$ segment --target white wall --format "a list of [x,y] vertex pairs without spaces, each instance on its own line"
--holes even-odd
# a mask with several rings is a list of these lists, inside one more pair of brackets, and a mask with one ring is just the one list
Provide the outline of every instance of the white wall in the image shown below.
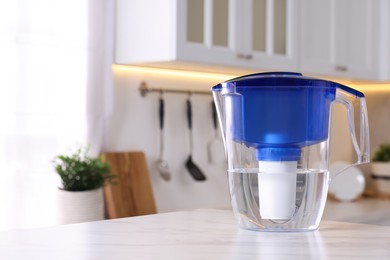
[[385,142],[390,143],[390,91],[384,92],[376,91],[367,93],[366,97],[367,101],[367,106],[369,118],[370,128],[371,154],[373,155],[375,151],[379,145]]
[[[113,119],[109,142],[110,151],[134,151],[138,150],[145,151],[157,206],[159,212],[209,207],[226,208],[230,207],[230,201],[225,168],[225,164],[209,164],[207,158],[207,143],[214,135],[210,108],[211,96],[192,95],[194,123],[193,121],[194,149],[193,159],[204,172],[207,177],[206,182],[198,182],[193,179],[185,168],[185,162],[189,154],[189,133],[187,128],[185,100],[188,96],[179,94],[165,94],[166,107],[165,136],[165,159],[169,162],[169,166],[172,171],[172,182],[165,182],[156,171],[154,164],[158,156],[159,135],[158,114],[158,93],[149,94],[145,97],[141,97],[138,89],[141,82],[145,81],[151,86],[184,89],[193,89],[209,91],[212,86],[229,78],[229,76],[218,78],[203,78],[161,74],[157,72],[143,71],[137,72],[114,67],[115,93]],[[331,142],[331,162],[338,161],[352,161],[354,157],[347,124],[346,112],[343,106],[335,104],[332,115]],[[371,128],[372,147],[377,145],[385,139],[390,140],[387,120],[390,107],[389,97],[382,94],[374,95],[368,93],[367,98]],[[222,151],[219,155],[220,162],[223,157]],[[381,126],[379,131],[376,126]]]
[[331,125],[330,142],[330,165],[335,162],[339,161],[352,162],[353,159],[352,148],[353,150],[351,138],[349,133],[346,108],[342,104],[334,103],[332,107]]
[[[386,91],[373,91],[366,93],[366,98],[369,121],[370,131],[370,140],[371,158],[372,158],[377,148],[383,143],[390,143],[390,91],[388,90]],[[369,164],[358,167],[365,173],[367,183],[367,187],[365,188],[369,191],[376,190],[375,182],[374,184],[370,178],[371,172],[371,168]]]
[[158,157],[159,145],[158,100],[159,94],[154,92],[142,98],[137,88],[142,81],[146,81],[149,86],[184,89],[194,89],[210,91],[210,87],[226,79],[201,79],[194,77],[162,75],[157,73],[124,71],[114,68],[115,91],[114,96],[114,110],[109,145],[111,151],[141,151],[145,152],[157,206],[159,212],[210,207],[226,208],[230,207],[230,201],[227,183],[225,164],[220,161],[224,159],[223,149],[220,154],[214,155],[219,158],[219,164],[208,164],[207,149],[207,142],[215,135],[212,123],[210,103],[212,99],[212,95],[193,95],[191,99],[193,104],[193,125],[194,145],[193,160],[204,172],[207,178],[206,182],[196,182],[185,168],[185,162],[189,155],[189,132],[186,119],[186,103],[187,95],[179,94],[165,94],[165,157],[172,172],[172,178],[170,182],[164,181],[153,166]]

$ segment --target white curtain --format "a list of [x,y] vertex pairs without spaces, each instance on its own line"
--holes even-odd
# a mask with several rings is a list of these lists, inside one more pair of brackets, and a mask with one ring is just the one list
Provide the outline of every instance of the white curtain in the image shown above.
[[10,228],[42,226],[56,224],[55,193],[60,181],[53,168],[52,159],[58,154],[67,152],[78,144],[91,146],[93,153],[97,154],[105,145],[105,135],[111,110],[112,88],[111,72],[114,17],[114,0],[17,0],[13,1],[0,1],[0,224],[0,229]]
[[88,118],[87,141],[90,145],[90,153],[97,155],[102,151],[108,150],[107,144],[108,138],[108,131],[110,123],[110,116],[112,112],[113,92],[113,86],[112,68],[114,48],[115,14],[115,0],[89,0],[89,46],[88,65],[89,71],[88,75],[87,110]]

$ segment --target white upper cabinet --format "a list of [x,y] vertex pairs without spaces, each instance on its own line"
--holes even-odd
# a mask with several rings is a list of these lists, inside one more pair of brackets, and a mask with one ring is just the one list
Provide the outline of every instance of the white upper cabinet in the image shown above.
[[388,1],[376,0],[301,0],[300,17],[300,70],[305,73],[312,73],[346,78],[376,80],[386,80],[390,79],[389,58],[388,50],[390,25],[389,21],[390,11]]
[[295,0],[151,0],[133,1],[123,0],[117,0],[116,63],[178,68],[180,69],[223,70],[229,67],[255,70],[297,70],[296,33],[297,8]]
[[[242,6],[238,5],[237,1],[221,0],[214,0],[210,1],[203,0],[170,1],[177,12],[177,33],[171,36],[176,43],[176,60],[181,61],[194,62],[199,64],[220,65],[235,65],[238,61],[235,52],[239,47],[236,39],[242,36],[242,31],[234,24],[238,17],[239,10]],[[237,65],[242,66],[239,62]]]
[[253,67],[263,68],[275,70],[286,70],[295,71],[298,69],[297,50],[297,28],[297,12],[298,8],[296,0],[251,0],[247,1],[239,1],[246,4],[242,17],[244,22],[243,29],[246,33],[244,37],[237,40],[242,42],[244,46],[238,51],[238,55],[244,54],[245,57],[249,57],[252,62]]
[[345,78],[371,80],[390,80],[390,0],[141,0],[117,0],[116,63],[182,69],[243,73],[268,70],[298,71],[307,74]]

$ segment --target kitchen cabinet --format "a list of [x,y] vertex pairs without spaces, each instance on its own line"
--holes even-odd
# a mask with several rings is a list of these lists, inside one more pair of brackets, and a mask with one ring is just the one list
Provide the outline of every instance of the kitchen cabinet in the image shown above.
[[305,73],[311,73],[346,78],[374,80],[390,80],[389,54],[388,47],[389,43],[390,19],[390,4],[385,0],[301,0],[300,9],[300,70]]
[[239,16],[246,22],[241,29],[247,33],[236,40],[243,43],[237,51],[238,55],[243,52],[249,60],[247,64],[254,68],[260,68],[270,70],[276,70],[295,71],[298,69],[297,50],[297,41],[296,37],[297,33],[297,9],[298,11],[297,1],[293,0],[254,0],[250,1],[239,1],[245,3],[244,10]]
[[183,69],[192,69],[217,71],[241,68],[255,71],[260,70],[297,70],[297,58],[296,45],[297,9],[296,0],[249,0],[245,1],[233,0],[165,0],[155,1],[151,0],[135,1],[117,0],[116,63],[160,67],[169,67]]

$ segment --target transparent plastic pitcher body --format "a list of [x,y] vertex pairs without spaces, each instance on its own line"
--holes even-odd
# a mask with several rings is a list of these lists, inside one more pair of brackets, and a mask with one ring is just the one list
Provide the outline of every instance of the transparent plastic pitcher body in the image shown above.
[[[223,136],[228,165],[229,186],[233,210],[241,228],[265,231],[304,231],[318,228],[326,202],[329,180],[328,162],[329,154],[329,130],[331,106],[336,102],[343,104],[347,109],[349,127],[353,145],[357,155],[356,165],[369,161],[369,139],[366,106],[364,94],[346,86],[329,81],[305,77],[297,73],[274,72],[249,75],[227,81],[212,88]],[[355,132],[355,120],[359,122]],[[361,135],[357,139],[356,132]]]

